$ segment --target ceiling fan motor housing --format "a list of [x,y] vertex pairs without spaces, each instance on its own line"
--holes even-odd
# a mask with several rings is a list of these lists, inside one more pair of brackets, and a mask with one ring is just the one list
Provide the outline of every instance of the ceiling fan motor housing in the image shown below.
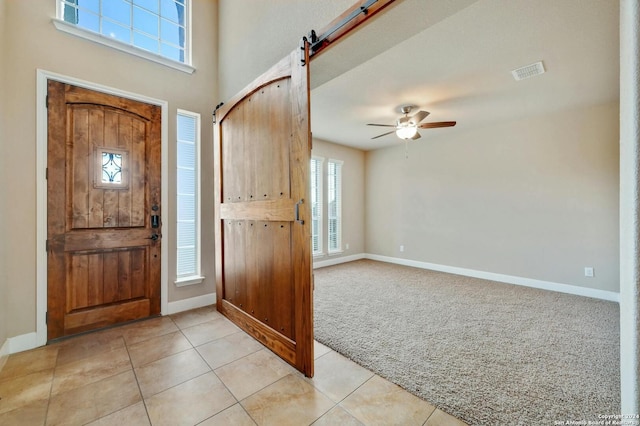
[[415,108],[416,106],[417,105],[406,104],[398,107],[399,111],[405,115],[411,112],[411,110]]

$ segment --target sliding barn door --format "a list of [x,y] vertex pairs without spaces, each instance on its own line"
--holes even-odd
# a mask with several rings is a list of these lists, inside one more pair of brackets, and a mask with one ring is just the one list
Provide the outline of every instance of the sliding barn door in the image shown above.
[[216,112],[215,138],[216,252],[217,306],[219,311],[274,352],[309,377],[313,376],[313,328],[308,175],[311,145],[309,115],[308,50],[306,46],[293,52],[256,80]]

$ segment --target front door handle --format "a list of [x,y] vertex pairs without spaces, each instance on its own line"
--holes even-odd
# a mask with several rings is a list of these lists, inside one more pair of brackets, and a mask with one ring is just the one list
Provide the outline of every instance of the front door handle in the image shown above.
[[146,239],[152,239],[150,240],[157,241],[160,237],[160,235],[156,233],[153,234],[149,237]]

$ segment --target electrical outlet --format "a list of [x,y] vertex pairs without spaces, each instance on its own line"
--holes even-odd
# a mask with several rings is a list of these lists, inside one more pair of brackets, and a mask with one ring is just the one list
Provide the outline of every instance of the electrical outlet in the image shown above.
[[349,248],[349,243],[346,243],[345,245],[345,249],[348,250]]
[[400,245],[399,250],[400,252],[404,252],[404,245]]
[[594,268],[592,267],[585,267],[584,269],[584,273],[585,277],[594,277]]

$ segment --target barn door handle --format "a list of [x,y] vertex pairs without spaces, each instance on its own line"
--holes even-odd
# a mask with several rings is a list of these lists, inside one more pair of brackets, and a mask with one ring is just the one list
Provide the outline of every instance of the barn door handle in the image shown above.
[[149,237],[146,239],[152,239],[150,240],[157,241],[160,237],[160,235],[156,233],[153,234]]
[[303,199],[299,199],[301,200],[295,204],[295,221],[301,224],[302,225],[304,224],[304,220],[301,220],[299,215],[300,211],[299,210],[300,206],[304,201]]

